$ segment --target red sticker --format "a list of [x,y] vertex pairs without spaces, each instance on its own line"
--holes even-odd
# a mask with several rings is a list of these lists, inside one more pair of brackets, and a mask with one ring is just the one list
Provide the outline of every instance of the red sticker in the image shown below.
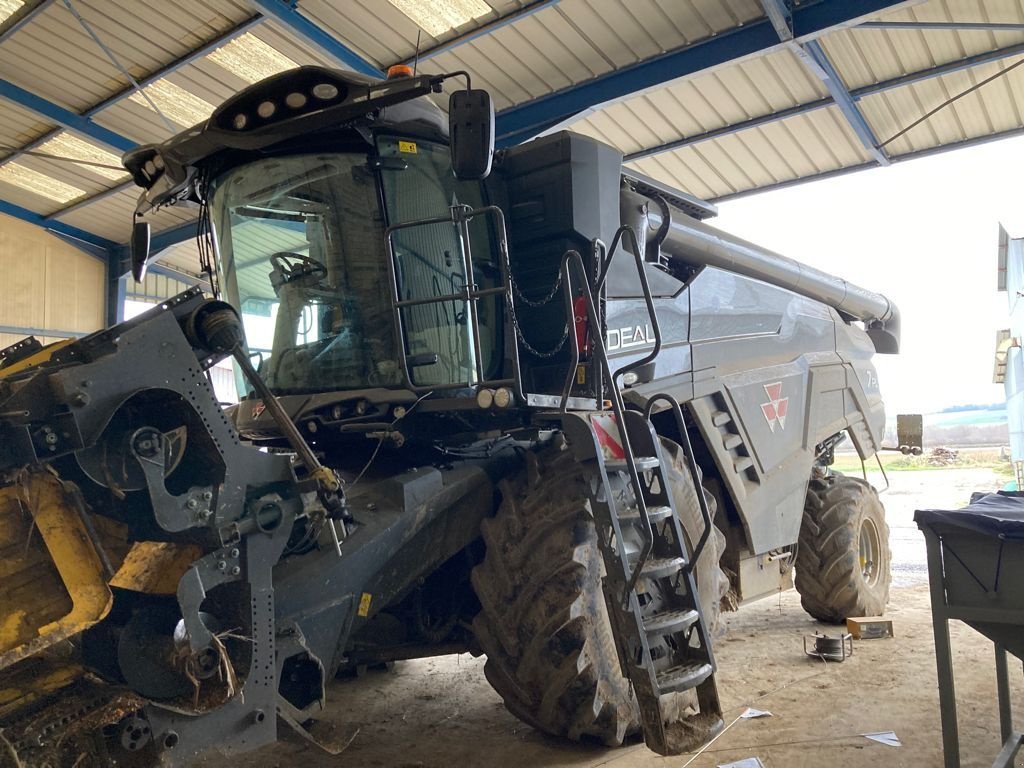
[[762,404],[761,408],[771,431],[774,432],[777,423],[780,430],[784,430],[786,417],[788,410],[789,397],[782,397],[782,381],[763,386],[769,399],[766,403]]

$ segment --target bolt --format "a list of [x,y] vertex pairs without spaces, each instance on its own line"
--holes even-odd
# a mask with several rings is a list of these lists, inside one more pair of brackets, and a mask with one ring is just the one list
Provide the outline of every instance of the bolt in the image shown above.
[[212,500],[213,495],[211,491],[204,491],[202,494],[202,498],[204,501],[208,501]]
[[235,567],[231,568],[230,574],[233,576],[238,576],[240,573],[240,567],[238,566],[233,566]]
[[227,569],[227,565],[225,561],[221,560],[217,562],[217,566],[216,566],[219,571],[224,571]]
[[44,439],[47,445],[53,446],[58,442],[59,438],[57,434],[51,431],[47,430]]
[[236,559],[239,557],[239,550],[236,548],[234,548],[230,550],[230,557]]
[[186,507],[191,510],[195,510],[198,506],[198,501],[194,498],[189,498],[186,503]]

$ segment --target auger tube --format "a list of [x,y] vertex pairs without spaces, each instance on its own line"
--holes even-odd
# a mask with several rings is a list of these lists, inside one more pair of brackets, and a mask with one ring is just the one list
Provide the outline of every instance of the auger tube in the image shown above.
[[[691,265],[705,265],[723,269],[767,282],[829,305],[848,318],[863,321],[878,353],[898,354],[900,334],[899,311],[895,304],[883,295],[860,287],[845,280],[712,227],[678,211],[673,211],[670,224],[660,245],[662,252],[672,260]],[[622,190],[622,213],[646,208],[647,236],[649,243],[662,227],[663,219],[658,205],[645,196],[629,190]]]

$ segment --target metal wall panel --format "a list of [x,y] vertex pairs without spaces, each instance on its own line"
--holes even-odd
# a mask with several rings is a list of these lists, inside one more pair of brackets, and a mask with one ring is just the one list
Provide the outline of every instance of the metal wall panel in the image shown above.
[[69,331],[87,333],[102,327],[104,322],[106,264],[32,225],[6,217],[0,217],[0,271],[4,276],[4,299],[0,303],[0,325]]

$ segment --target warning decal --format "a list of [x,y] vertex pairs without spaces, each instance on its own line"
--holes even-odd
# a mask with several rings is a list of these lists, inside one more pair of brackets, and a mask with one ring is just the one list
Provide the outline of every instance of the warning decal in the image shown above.
[[620,433],[618,425],[613,414],[592,414],[589,418],[605,459],[622,460],[625,456]]

